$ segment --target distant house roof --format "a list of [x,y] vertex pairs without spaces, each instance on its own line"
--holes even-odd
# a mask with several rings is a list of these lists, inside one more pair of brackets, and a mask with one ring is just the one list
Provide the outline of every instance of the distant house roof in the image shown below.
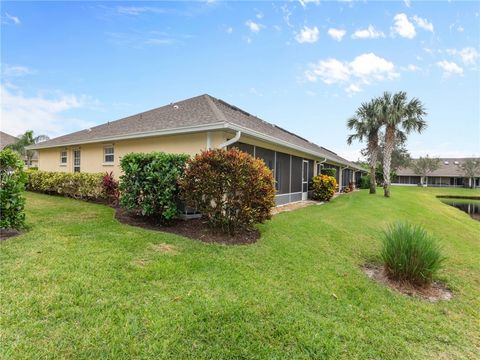
[[302,151],[326,158],[331,161],[358,169],[363,169],[331,151],[313,143],[299,136],[273,124],[269,123],[219,99],[205,94],[114,121],[52,139],[29,147],[29,149],[38,149],[79,144],[126,139],[209,130],[230,129],[236,131],[241,131],[246,134]]
[[[428,176],[453,177],[464,177],[464,172],[461,166],[468,158],[440,158],[440,167],[435,171],[429,174]],[[397,175],[402,176],[418,176],[410,166],[405,168],[401,168],[396,171]],[[411,161],[415,161],[418,159],[414,159]]]
[[18,138],[14,136],[8,134],[2,131],[0,131],[0,149],[2,149],[6,147],[8,145],[10,145],[18,141]]

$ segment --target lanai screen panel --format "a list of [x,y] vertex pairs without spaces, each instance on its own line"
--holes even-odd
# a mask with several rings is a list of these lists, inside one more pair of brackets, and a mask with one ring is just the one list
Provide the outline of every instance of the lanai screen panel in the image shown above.
[[265,163],[272,171],[274,170],[275,152],[271,150],[265,149],[257,146],[255,149],[255,153],[256,157],[262,159]]
[[290,192],[290,155],[280,152],[276,152],[276,185],[278,194],[285,194]]
[[293,193],[302,191],[302,158],[296,157],[297,156],[292,156],[292,169],[291,174],[292,172],[291,187],[291,192]]
[[247,144],[239,142],[237,142],[232,145],[228,147],[231,148],[233,148],[234,147],[249,154],[253,156],[254,154],[254,146],[252,145]]

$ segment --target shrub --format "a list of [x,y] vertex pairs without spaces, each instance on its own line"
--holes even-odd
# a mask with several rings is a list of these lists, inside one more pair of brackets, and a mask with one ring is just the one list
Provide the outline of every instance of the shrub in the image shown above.
[[117,205],[119,200],[119,183],[115,178],[114,179],[113,172],[108,173],[107,171],[103,176],[102,180],[102,184],[105,195],[111,205]]
[[153,216],[163,223],[167,223],[173,219],[177,214],[178,186],[178,179],[182,174],[189,155],[179,154],[169,154],[158,152],[150,153],[131,153],[124,156],[120,162],[123,174],[120,178],[121,205],[129,210],[133,210],[144,216]]
[[345,193],[349,193],[353,191],[354,191],[354,186],[353,182],[349,182],[349,184],[347,186],[343,188],[343,192]]
[[370,187],[370,176],[368,175],[364,176],[363,175],[360,179],[360,188],[363,189],[369,189]]
[[213,228],[232,235],[238,231],[252,229],[256,223],[261,223],[270,218],[270,212],[275,203],[275,191],[272,173],[262,160],[256,159],[248,154],[234,148],[228,150],[218,149],[203,151],[188,162],[185,174],[181,181],[183,197],[188,205],[197,209],[207,218],[209,225]]
[[25,199],[23,194],[25,187],[26,176],[23,170],[24,164],[17,153],[10,149],[0,150],[0,229],[20,229],[25,227],[25,216],[24,209]]
[[60,172],[52,172],[37,170],[27,170],[28,179],[27,186],[27,190],[50,194],[56,194],[79,199],[100,199],[105,198],[105,194],[102,182],[103,175],[100,173],[82,173],[78,172],[74,173]]
[[336,178],[336,169],[334,168],[325,168],[321,169],[321,175],[332,176],[330,177]]
[[313,184],[313,188],[312,197],[314,200],[325,201],[329,201],[333,196],[337,187],[337,183],[335,177],[330,176],[322,174],[315,176],[312,180]]
[[405,280],[417,285],[424,285],[430,283],[434,274],[439,270],[445,258],[441,255],[441,251],[437,242],[431,237],[427,233],[421,226],[414,225],[407,223],[397,223],[388,227],[384,234],[381,256],[384,263],[386,272],[389,277],[396,280]]

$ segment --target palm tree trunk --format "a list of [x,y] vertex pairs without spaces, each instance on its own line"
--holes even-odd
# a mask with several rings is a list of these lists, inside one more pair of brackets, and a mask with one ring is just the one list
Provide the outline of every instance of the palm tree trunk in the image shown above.
[[370,189],[369,193],[372,194],[376,194],[376,171],[378,152],[378,136],[375,138],[370,139],[368,146],[369,156],[370,164],[369,162],[370,170]]
[[384,197],[390,197],[390,183],[391,181],[390,176],[391,160],[391,156],[393,151],[395,140],[395,126],[388,125],[385,132],[385,143],[383,163],[383,169],[384,185],[383,183],[384,191]]

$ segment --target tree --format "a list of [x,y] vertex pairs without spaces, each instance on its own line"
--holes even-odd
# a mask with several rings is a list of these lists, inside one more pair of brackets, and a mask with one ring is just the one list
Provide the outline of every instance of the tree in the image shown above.
[[377,115],[380,123],[385,126],[385,131],[384,142],[385,144],[383,156],[384,197],[390,197],[390,188],[391,178],[390,180],[392,155],[395,145],[399,140],[400,133],[404,135],[402,142],[406,140],[408,134],[414,131],[420,133],[425,129],[427,125],[423,117],[427,114],[421,101],[417,98],[407,101],[407,93],[402,91],[392,95],[391,93],[385,92],[383,96],[378,99]]
[[370,102],[361,104],[361,105],[356,111],[355,115],[347,121],[347,127],[350,129],[355,131],[355,133],[348,136],[347,141],[349,145],[355,140],[362,141],[367,141],[367,155],[369,161],[370,177],[370,194],[376,194],[376,188],[375,174],[379,147],[379,132],[381,124],[378,120],[376,113],[376,109],[377,105],[376,100],[371,100]]
[[427,155],[426,157],[421,157],[413,162],[411,166],[415,174],[421,176],[421,183],[423,184],[428,182],[427,178],[429,174],[440,168],[440,159],[436,158],[431,158]]
[[24,158],[26,158],[27,162],[27,166],[30,166],[31,160],[35,154],[35,150],[27,150],[26,148],[27,146],[36,144],[44,141],[49,140],[49,137],[45,135],[41,135],[35,136],[32,130],[30,130],[21,135],[18,136],[18,140],[13,144],[8,145],[7,147],[10,148],[18,153]]
[[[400,132],[397,136],[398,141],[396,143],[392,153],[391,165],[390,174],[392,179],[399,168],[404,168],[409,166],[412,160],[409,152],[406,146],[406,141],[402,141],[402,139],[405,135]],[[377,183],[383,182],[383,171],[384,137],[382,133],[379,134],[380,140],[377,163],[376,168],[376,179]],[[368,159],[368,148],[361,149],[361,154]]]
[[461,167],[464,172],[464,174],[468,179],[469,177],[469,186],[475,188],[475,181],[473,181],[473,185],[471,185],[472,183],[472,179],[476,179],[474,178],[480,176],[480,158],[470,158],[465,160],[463,164],[461,164]]

